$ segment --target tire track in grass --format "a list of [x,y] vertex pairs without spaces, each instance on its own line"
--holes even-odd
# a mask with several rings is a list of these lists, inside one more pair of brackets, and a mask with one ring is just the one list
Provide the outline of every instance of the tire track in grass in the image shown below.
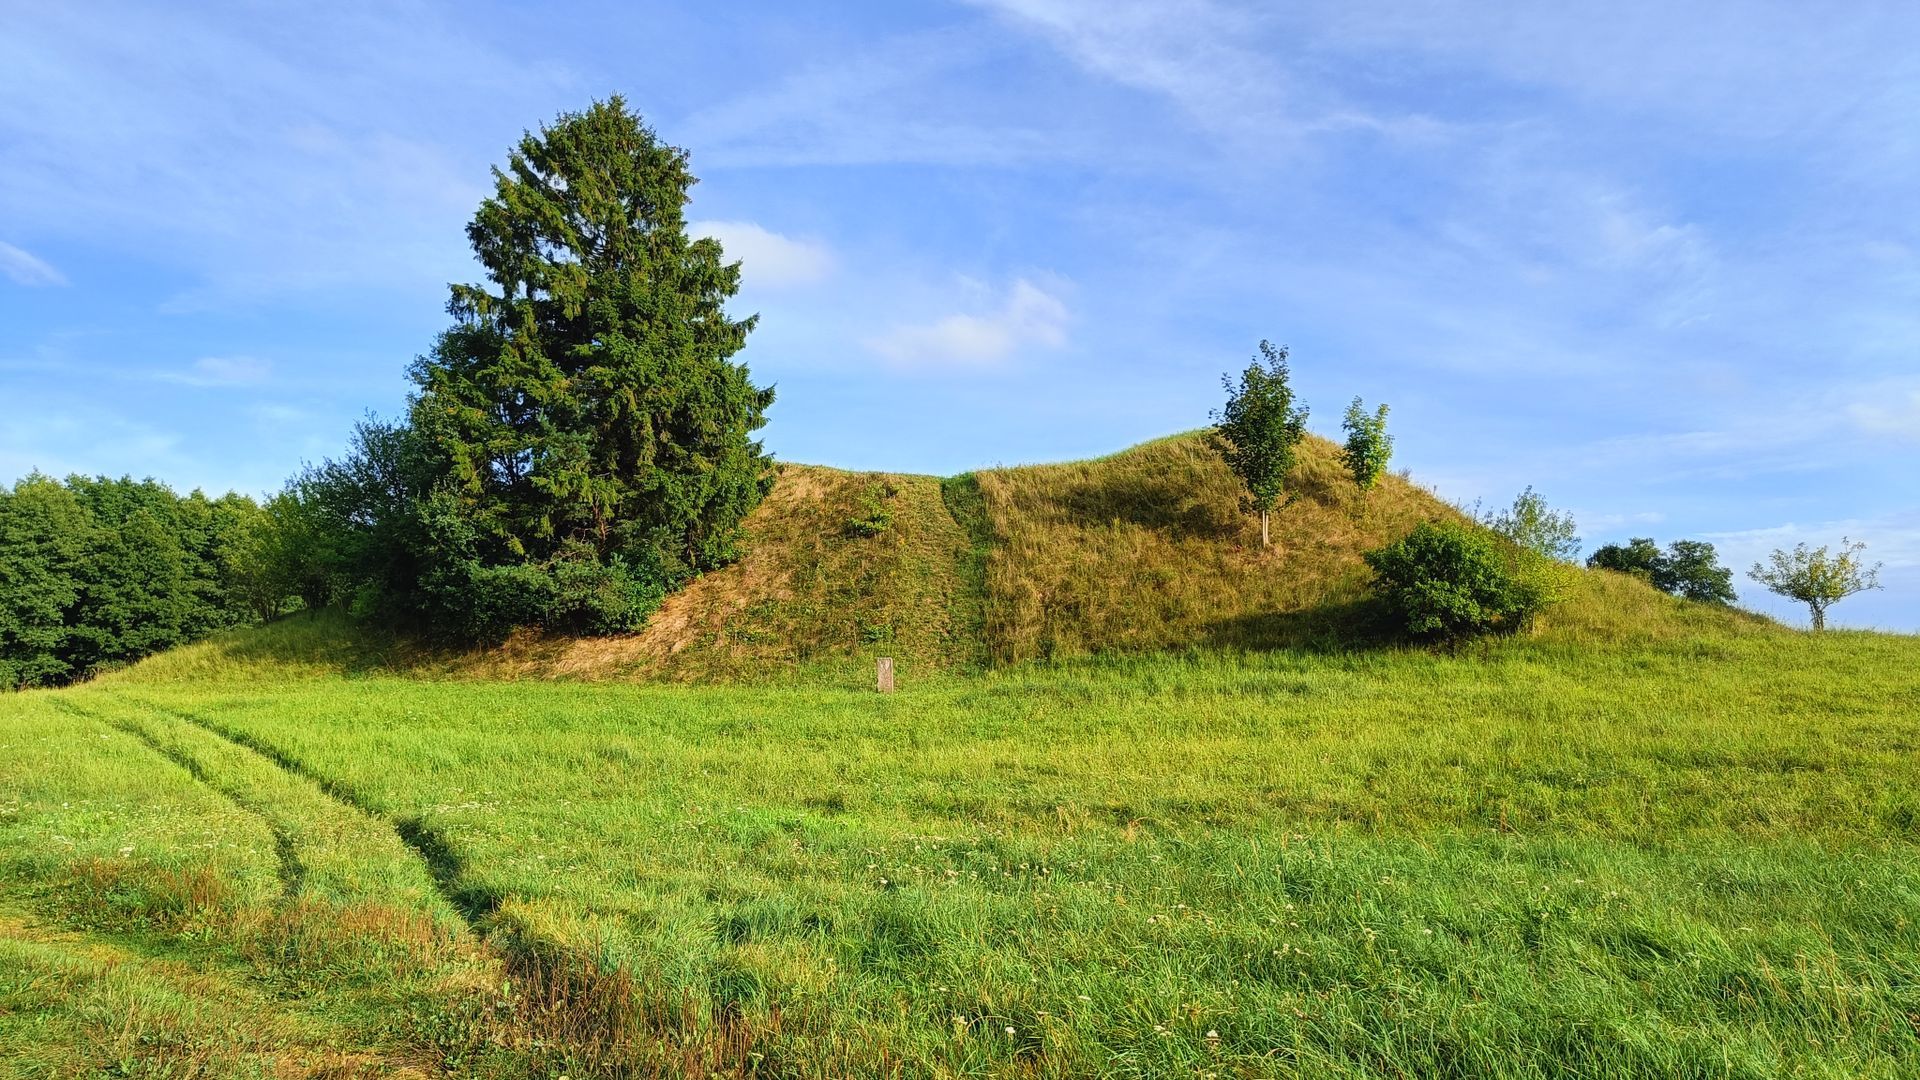
[[232,785],[220,782],[203,762],[182,747],[166,744],[134,722],[85,708],[64,697],[51,697],[49,703],[70,715],[103,724],[134,738],[158,755],[186,771],[192,778],[246,813],[260,820],[272,836],[277,862],[277,875],[281,888],[278,903],[284,907],[294,902],[305,884],[308,868],[301,858],[292,832],[268,810],[262,802]]
[[147,708],[175,718],[207,734],[257,756],[290,775],[306,781],[340,805],[391,830],[396,837],[422,861],[438,893],[473,932],[483,933],[483,922],[498,909],[505,897],[498,891],[469,881],[467,861],[453,848],[445,833],[426,820],[425,814],[391,815],[351,785],[318,771],[279,747],[205,716],[129,694],[129,699]]

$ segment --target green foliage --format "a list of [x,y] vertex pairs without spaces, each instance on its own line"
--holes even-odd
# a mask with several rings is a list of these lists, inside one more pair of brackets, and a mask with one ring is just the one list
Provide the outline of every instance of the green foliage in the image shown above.
[[1586,561],[1589,568],[1610,570],[1635,576],[1670,594],[1699,602],[1732,605],[1737,598],[1731,583],[1731,570],[1719,564],[1714,546],[1706,541],[1680,540],[1671,542],[1664,554],[1650,538],[1633,538],[1627,545],[1607,544],[1595,551]]
[[1522,626],[1548,602],[1547,590],[1531,576],[1513,571],[1494,540],[1478,529],[1452,522],[1422,523],[1398,541],[1366,554],[1366,561],[1376,574],[1375,591],[1388,603],[1400,628],[1413,637],[1448,640],[1497,631],[1509,632]]
[[1356,396],[1348,407],[1343,422],[1343,430],[1348,434],[1341,458],[1357,486],[1364,491],[1372,488],[1384,473],[1392,454],[1393,438],[1385,431],[1389,407],[1382,402],[1371,415],[1364,409],[1362,399]]
[[897,494],[897,490],[884,480],[877,480],[864,487],[859,497],[855,514],[847,521],[847,533],[856,537],[874,537],[884,532],[892,525],[893,517],[890,501]]
[[1262,516],[1263,544],[1267,541],[1267,518],[1284,494],[1286,478],[1294,463],[1296,448],[1304,436],[1308,410],[1304,405],[1295,405],[1295,394],[1289,383],[1288,350],[1264,340],[1258,346],[1260,354],[1242,372],[1237,384],[1231,376],[1223,376],[1223,386],[1229,397],[1224,407],[1214,413],[1213,446],[1246,487],[1248,506]]
[[417,389],[405,424],[362,423],[347,456],[301,473],[274,512],[290,531],[318,542],[286,546],[284,575],[310,604],[343,601],[360,614],[456,641],[496,641],[520,625],[592,633],[630,629],[642,623],[664,594],[736,557],[742,519],[772,485],[770,460],[753,436],[774,396],[734,361],[754,321],[729,319],[723,305],[739,288],[739,263],[727,263],[717,241],[687,235],[683,210],[694,182],[684,151],[665,145],[616,97],[562,117],[519,142],[466,231],[488,283],[452,286],[449,310],[456,322],[410,370]]
[[233,493],[211,501],[198,491],[182,498],[158,482],[73,476],[63,483],[36,473],[0,493],[0,687],[48,685],[79,677],[257,618],[272,588],[259,583],[248,540],[267,529],[263,512],[251,499]]
[[1731,605],[1737,598],[1732,586],[1732,570],[1719,564],[1714,546],[1706,541],[1678,540],[1670,543],[1666,553],[1653,573],[1653,584],[1664,591],[1693,601]]
[[82,573],[93,529],[88,512],[69,489],[50,478],[35,472],[9,490],[0,488],[0,688],[53,684],[73,673],[69,615],[79,604]]
[[1826,610],[1830,605],[1858,592],[1879,588],[1878,575],[1881,563],[1868,567],[1860,557],[1867,545],[1842,538],[1837,551],[1830,552],[1826,545],[1811,549],[1803,542],[1790,551],[1775,549],[1766,564],[1755,562],[1748,576],[1775,593],[1808,604],[1814,631],[1824,630]]
[[666,145],[615,97],[523,137],[467,231],[490,284],[453,286],[449,309],[458,321],[411,370],[419,392],[409,415],[425,451],[476,530],[475,542],[486,562],[544,564],[570,543],[652,568],[669,587],[734,558],[740,520],[771,486],[770,462],[750,433],[761,427],[773,392],[751,385],[746,367],[729,359],[743,347],[754,319],[731,320],[723,307],[739,285],[739,263],[727,263],[718,241],[687,235],[683,208],[694,183],[685,151]]
[[1652,583],[1656,569],[1660,567],[1665,557],[1651,538],[1634,538],[1627,544],[1607,544],[1596,550],[1588,559],[1586,565],[1593,569],[1602,569],[1630,575]]
[[1576,523],[1570,514],[1551,509],[1529,484],[1506,511],[1491,512],[1480,518],[1480,523],[1523,549],[1549,559],[1570,562],[1577,554],[1581,545]]

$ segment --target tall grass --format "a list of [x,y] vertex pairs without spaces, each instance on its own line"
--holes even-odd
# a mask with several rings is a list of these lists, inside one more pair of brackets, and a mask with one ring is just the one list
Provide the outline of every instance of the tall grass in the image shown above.
[[1234,648],[1269,648],[1350,634],[1368,577],[1361,555],[1410,529],[1416,522],[1454,514],[1445,503],[1398,477],[1387,477],[1364,497],[1347,477],[1332,443],[1310,436],[1289,479],[1289,502],[1273,516],[1272,547],[1261,547],[1257,518],[1242,510],[1240,484],[1198,433],[1154,441],[1113,456],[1085,462],[983,471],[978,477],[997,542],[989,559],[987,639],[992,656],[1001,663],[1121,650],[1144,651],[1198,644]]
[[[160,681],[135,673],[60,697],[86,717],[40,710],[35,728],[84,761],[93,744],[131,754],[110,724],[152,725],[153,742],[199,754],[207,780],[153,757],[214,816],[249,827],[218,787],[271,763],[288,774],[257,818],[296,833],[306,806],[320,835],[410,834],[443,899],[458,898],[489,958],[506,981],[477,998],[438,990],[427,1015],[487,1016],[520,1069],[677,1075],[1904,1076],[1920,1058],[1920,892],[1911,873],[1920,844],[1920,641],[1870,634],[1797,635],[1718,619],[1656,638],[1610,638],[1606,627],[1485,644],[1452,656],[1402,650],[1110,656],[907,687],[891,697],[813,686],[676,687],[427,682],[389,677]],[[69,872],[52,834],[94,836],[74,852],[107,859],[144,811],[98,820],[64,807],[81,784],[57,777],[36,783],[2,823],[43,857],[10,872],[9,895]],[[216,872],[248,884],[251,905],[284,905],[267,850]],[[408,857],[392,839],[344,842],[380,866]],[[395,897],[393,869],[337,876]],[[244,918],[201,915],[217,935]]]

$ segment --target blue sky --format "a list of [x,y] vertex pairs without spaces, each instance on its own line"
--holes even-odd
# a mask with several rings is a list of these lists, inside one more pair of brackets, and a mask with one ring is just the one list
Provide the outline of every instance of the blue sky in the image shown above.
[[[689,213],[746,264],[737,310],[763,316],[744,358],[780,391],[765,437],[783,459],[933,473],[1095,454],[1207,422],[1223,371],[1240,367],[1262,337],[1289,345],[1315,430],[1331,434],[1352,395],[1390,402],[1400,467],[1452,500],[1503,503],[1528,483],[1577,517],[1588,546],[1636,535],[1710,538],[1737,569],[1792,541],[1867,540],[1888,588],[1838,605],[1835,622],[1920,631],[1920,16],[1910,4],[1157,3],[984,0],[963,3],[488,5],[71,5],[0,1],[0,478],[39,470],[151,474],[178,486],[270,492],[304,461],[337,452],[356,416],[403,405],[405,364],[444,326],[445,283],[475,276],[461,230],[519,132],[611,92],[622,92],[703,177]],[[1748,604],[1786,617],[1794,608],[1741,581]]]

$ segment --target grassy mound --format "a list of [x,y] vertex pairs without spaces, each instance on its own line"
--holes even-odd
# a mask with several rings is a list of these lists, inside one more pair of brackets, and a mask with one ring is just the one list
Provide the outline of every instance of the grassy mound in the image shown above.
[[[994,469],[948,479],[783,465],[769,498],[746,520],[746,556],[675,593],[639,633],[587,639],[526,633],[498,648],[440,652],[364,633],[333,616],[304,616],[180,649],[136,665],[134,680],[235,677],[250,665],[266,665],[262,677],[388,671],[428,677],[618,679],[682,682],[797,681],[853,686],[869,681],[875,656],[893,656],[906,677],[925,678],[994,665],[1102,654],[1186,650],[1245,652],[1306,645],[1375,646],[1383,641],[1362,555],[1426,521],[1461,517],[1460,511],[1405,478],[1390,475],[1364,495],[1349,481],[1333,443],[1309,436],[1291,479],[1292,500],[1273,516],[1273,545],[1260,546],[1256,518],[1242,509],[1240,485],[1199,433],[1187,433],[1085,462]],[[1567,567],[1562,575],[1565,599],[1540,621],[1535,637],[1573,645],[1684,637],[1701,632],[1784,633],[1768,620],[1673,599],[1630,577]]]
[[1364,497],[1350,481],[1332,443],[1314,436],[1304,441],[1289,484],[1294,499],[1273,516],[1272,547],[1260,546],[1257,518],[1241,509],[1241,485],[1200,434],[1190,433],[1148,443],[1118,454],[1090,461],[986,471],[978,476],[995,540],[987,567],[987,636],[990,655],[1002,662],[1123,650],[1136,651],[1190,647],[1268,648],[1352,633],[1370,579],[1361,554],[1403,534],[1420,521],[1459,516],[1451,506],[1401,477],[1389,476]]

